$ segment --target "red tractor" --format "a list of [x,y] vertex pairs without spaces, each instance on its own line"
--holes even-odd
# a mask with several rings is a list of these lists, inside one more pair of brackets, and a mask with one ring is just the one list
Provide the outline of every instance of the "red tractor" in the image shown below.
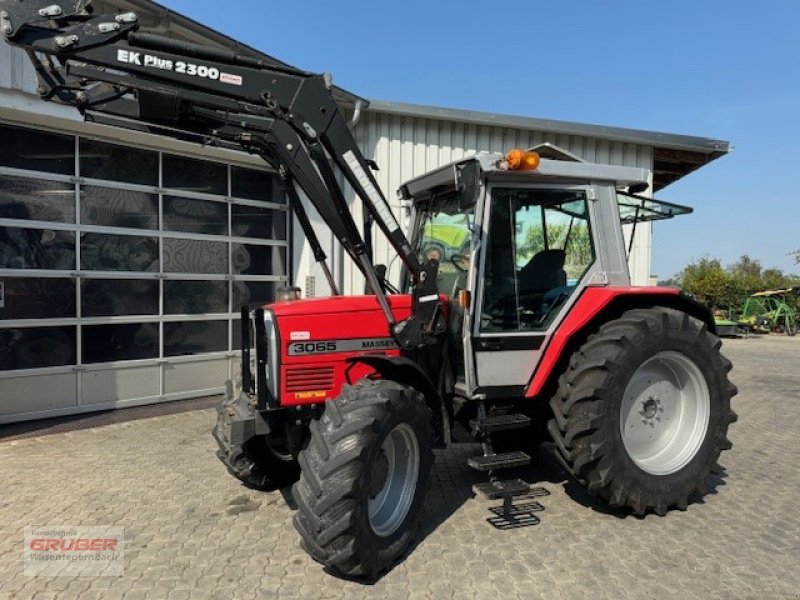
[[[691,209],[643,197],[650,176],[646,169],[585,163],[554,147],[468,157],[407,182],[400,190],[414,212],[409,237],[399,226],[335,102],[328,77],[309,74],[284,65],[139,32],[136,14],[94,15],[85,1],[0,0],[0,29],[10,43],[26,48],[38,71],[42,97],[79,107],[88,117],[127,126],[142,122],[203,135],[204,139],[259,154],[282,175],[295,214],[336,296],[302,300],[292,288],[280,302],[242,313],[242,379],[229,383],[214,432],[226,468],[249,487],[264,488],[290,484],[298,509],[293,520],[306,551],[335,572],[352,577],[375,577],[404,555],[418,527],[434,457],[433,451],[466,434],[482,444],[483,454],[469,459],[469,465],[490,475],[479,491],[505,501],[503,518],[513,522],[512,498],[532,492],[525,481],[499,479],[496,472],[530,463],[526,450],[549,436],[564,467],[599,501],[640,514],[683,508],[704,489],[722,451],[731,448],[726,434],[735,417],[730,405],[736,389],[726,377],[732,366],[720,353],[713,316],[701,305],[671,288],[631,287],[622,224],[673,217]],[[300,192],[307,197],[367,279],[370,294],[341,297],[299,198]],[[402,279],[393,286],[370,258],[368,227],[361,231],[350,215],[337,171],[351,186],[404,264]],[[426,255],[438,226],[463,228],[463,253],[438,258]]]

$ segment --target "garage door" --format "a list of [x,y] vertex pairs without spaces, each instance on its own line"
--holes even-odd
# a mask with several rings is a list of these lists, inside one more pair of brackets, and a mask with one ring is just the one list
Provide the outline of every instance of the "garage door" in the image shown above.
[[288,218],[285,196],[279,180],[268,171],[78,137],[0,125],[0,326],[0,422],[4,422],[199,396],[219,392],[236,365],[237,315],[241,304],[253,306],[272,301],[276,288],[287,281]]

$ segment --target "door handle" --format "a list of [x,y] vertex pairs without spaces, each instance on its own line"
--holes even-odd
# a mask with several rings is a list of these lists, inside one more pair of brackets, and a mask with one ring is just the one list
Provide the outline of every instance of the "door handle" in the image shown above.
[[478,350],[496,351],[503,350],[505,345],[503,340],[478,340]]

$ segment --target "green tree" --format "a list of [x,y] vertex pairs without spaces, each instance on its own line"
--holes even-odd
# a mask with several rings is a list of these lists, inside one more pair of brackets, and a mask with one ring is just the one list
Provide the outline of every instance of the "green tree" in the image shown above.
[[719,260],[707,257],[703,257],[697,261],[688,265],[684,269],[677,277],[677,282],[682,289],[694,295],[702,302],[713,308],[726,308],[733,300],[735,293],[732,287],[732,279],[726,271]]
[[728,267],[728,273],[732,290],[737,297],[743,297],[764,289],[763,274],[763,269],[759,261],[751,258],[747,255],[743,255],[740,259]]
[[764,270],[762,274],[760,289],[784,289],[796,284],[796,278],[790,276],[778,269],[773,268]]
[[[725,269],[718,259],[705,257],[686,266],[672,281],[684,290],[694,295],[711,308],[735,312],[741,309],[745,298],[756,292],[771,289],[783,289],[800,285],[800,278],[774,268],[764,269],[759,261],[745,255]],[[800,300],[797,295],[790,294],[785,298],[788,303],[796,306]]]
[[[547,245],[550,248],[564,249],[566,254],[564,269],[570,279],[580,277],[586,268],[592,261],[592,245],[588,225],[581,221],[573,224],[571,228],[566,224],[562,223],[548,224],[547,231],[548,236]],[[522,244],[517,247],[516,260],[518,265],[523,264],[528,261],[531,257],[545,249],[543,228],[539,223],[528,227],[524,234]]]

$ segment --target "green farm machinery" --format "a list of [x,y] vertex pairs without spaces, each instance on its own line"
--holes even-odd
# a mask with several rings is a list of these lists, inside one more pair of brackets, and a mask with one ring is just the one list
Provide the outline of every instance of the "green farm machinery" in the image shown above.
[[787,288],[757,292],[746,298],[740,315],[737,321],[738,325],[748,331],[759,333],[767,333],[771,332],[784,333],[790,336],[796,335],[798,327],[798,313],[789,300],[792,296],[800,296],[800,285]]

